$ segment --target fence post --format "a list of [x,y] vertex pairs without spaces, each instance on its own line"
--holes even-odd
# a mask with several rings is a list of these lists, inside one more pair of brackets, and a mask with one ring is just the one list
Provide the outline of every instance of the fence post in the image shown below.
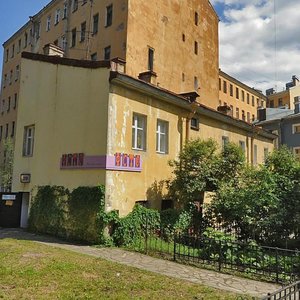
[[219,240],[219,271],[221,271],[222,265],[222,257],[221,259],[222,252],[222,248],[221,250],[222,246],[222,242],[223,241]]
[[280,282],[279,281],[279,270],[278,255],[278,249],[276,246],[276,283]]
[[145,241],[145,252],[147,255],[148,251],[148,218],[146,215],[146,226]]
[[173,256],[173,260],[176,261],[176,236],[177,238],[176,233],[174,233],[174,241]]

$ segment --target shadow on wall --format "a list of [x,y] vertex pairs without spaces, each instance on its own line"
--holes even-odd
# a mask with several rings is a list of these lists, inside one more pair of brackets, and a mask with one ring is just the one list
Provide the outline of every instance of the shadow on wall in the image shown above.
[[147,199],[149,202],[149,207],[151,208],[160,210],[162,206],[162,199],[163,201],[165,194],[166,196],[166,182],[165,180],[157,181],[155,180],[153,184],[148,188],[146,193]]

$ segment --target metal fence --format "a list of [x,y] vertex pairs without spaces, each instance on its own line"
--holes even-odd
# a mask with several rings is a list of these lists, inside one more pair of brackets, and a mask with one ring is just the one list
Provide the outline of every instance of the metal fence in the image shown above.
[[259,246],[253,243],[244,243],[234,242],[225,239],[209,238],[192,234],[179,234],[167,228],[150,228],[146,225],[142,236],[131,248],[137,251],[161,257],[183,263],[191,264],[197,266],[203,266],[220,271],[246,273],[256,278],[259,278],[273,282],[282,283],[288,283],[296,281],[300,278],[300,252],[298,251],[269,247]]
[[256,277],[260,277],[266,280],[279,283],[293,282],[300,277],[300,252],[291,250],[269,247],[259,246],[255,244],[234,242],[227,240],[207,238],[202,236],[201,237],[184,234],[176,234],[174,241],[174,260],[181,262],[190,263],[196,265],[205,265],[213,268],[219,271],[224,270],[231,270],[243,273],[253,274]]
[[266,297],[262,298],[262,300],[300,300],[300,281],[298,281],[279,290],[273,293],[269,293]]

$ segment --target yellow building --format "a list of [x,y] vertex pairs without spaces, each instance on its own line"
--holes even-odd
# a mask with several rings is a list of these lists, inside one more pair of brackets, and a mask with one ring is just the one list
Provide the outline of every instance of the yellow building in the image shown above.
[[257,109],[262,107],[266,107],[266,96],[259,91],[255,89],[250,87],[229,75],[221,70],[219,72],[219,102],[220,110],[224,111],[233,117],[250,123],[257,119]]
[[[136,78],[143,72],[150,71],[156,74],[156,85],[180,93],[196,91],[200,94],[200,102],[211,107],[216,108],[218,104],[218,90],[217,86],[218,70],[218,17],[208,0],[168,1],[159,0],[149,1],[144,0],[78,1],[53,0],[32,18],[9,39],[3,44],[4,50],[2,77],[0,129],[0,141],[10,136],[14,139],[19,96],[20,82],[19,78],[22,71],[20,64],[22,50],[41,54],[48,53],[46,45],[53,44],[62,50],[65,58],[71,58],[89,60],[109,60],[114,57],[118,57],[126,61],[126,73]],[[2,142],[0,148],[0,154],[2,147]]]
[[298,78],[294,75],[292,78],[291,82],[286,83],[286,87],[285,90],[279,92],[275,92],[274,88],[269,89],[266,91],[267,99],[267,107],[270,108],[286,107],[293,110],[295,109],[295,105],[298,101],[298,97],[300,97],[300,83]]
[[71,189],[79,186],[103,184],[106,186],[106,210],[117,209],[122,216],[130,212],[136,201],[149,201],[152,207],[160,208],[164,190],[162,182],[171,177],[171,169],[168,165],[168,161],[177,157],[180,150],[188,139],[201,138],[214,138],[221,146],[228,141],[236,142],[244,149],[248,162],[254,164],[263,162],[266,153],[272,150],[274,135],[249,124],[218,112],[195,101],[197,95],[193,93],[183,96],[123,73],[124,65],[123,61],[101,62],[83,61],[23,52],[21,64],[22,71],[20,81],[20,98],[17,123],[13,179],[13,192],[21,192],[28,198],[29,193],[34,192],[36,186],[45,185],[61,185]]

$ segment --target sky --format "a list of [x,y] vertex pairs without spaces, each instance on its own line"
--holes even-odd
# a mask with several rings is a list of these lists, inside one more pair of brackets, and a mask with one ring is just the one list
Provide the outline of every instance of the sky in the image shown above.
[[[299,14],[300,8],[300,0],[211,0],[220,18],[219,28],[220,54],[220,68],[225,72],[250,86],[264,91],[268,88],[276,88],[277,91],[281,91],[287,82],[291,80],[292,75],[300,76],[300,18]],[[14,0],[8,1],[0,0],[0,17],[1,21],[0,40],[1,44],[5,41],[24,24],[28,21],[29,17],[37,12],[51,0]],[[0,57],[3,57],[3,49],[1,46]],[[2,71],[2,59],[0,62],[0,68]]]

